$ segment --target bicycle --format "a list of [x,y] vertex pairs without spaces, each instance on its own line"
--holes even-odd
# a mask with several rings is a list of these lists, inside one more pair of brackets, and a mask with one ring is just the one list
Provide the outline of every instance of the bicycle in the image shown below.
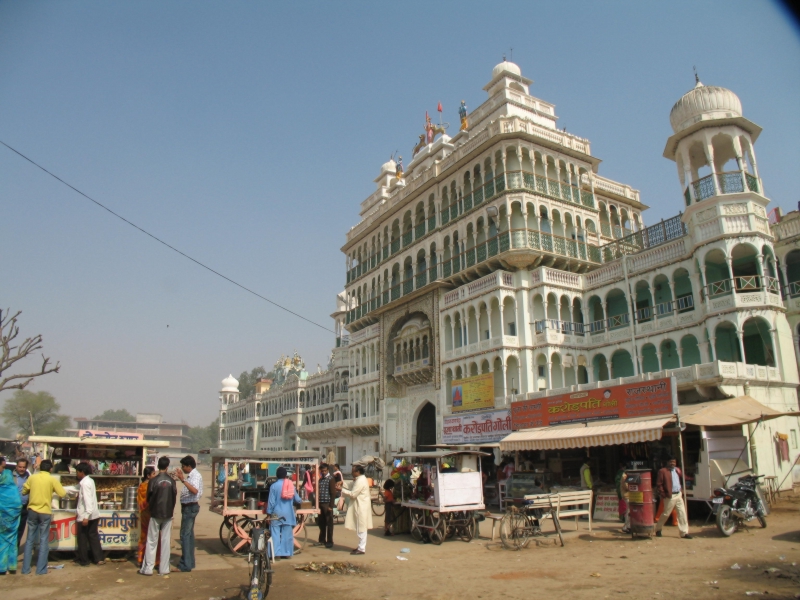
[[385,500],[382,489],[379,486],[375,486],[370,489],[371,499],[371,505],[372,513],[376,516],[380,516],[384,515],[386,506],[385,504]]
[[251,540],[248,556],[250,587],[247,596],[247,600],[262,600],[268,595],[272,582],[272,576],[274,572],[271,565],[274,554],[274,549],[269,531],[269,522],[275,520],[284,521],[285,519],[276,515],[267,515],[263,520],[255,522],[250,532]]
[[552,518],[563,547],[564,543],[559,520],[551,504],[548,511],[540,507],[534,507],[535,501],[530,501],[521,508],[510,506],[500,523],[500,537],[504,548],[515,550],[521,550],[529,545],[531,537],[537,537],[545,535],[542,531],[540,521],[548,514]]

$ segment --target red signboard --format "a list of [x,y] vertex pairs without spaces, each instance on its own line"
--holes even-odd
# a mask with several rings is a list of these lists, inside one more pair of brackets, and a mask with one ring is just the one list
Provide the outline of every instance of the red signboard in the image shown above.
[[644,417],[677,413],[677,390],[670,377],[614,386],[511,403],[512,430],[516,430],[541,427],[577,422]]

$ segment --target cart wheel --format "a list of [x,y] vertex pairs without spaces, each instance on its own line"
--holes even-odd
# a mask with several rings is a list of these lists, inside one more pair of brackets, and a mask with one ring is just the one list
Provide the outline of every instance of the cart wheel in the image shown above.
[[422,514],[419,509],[410,509],[410,517],[411,523],[410,528],[410,532],[413,538],[417,541],[421,541],[423,537],[422,532],[419,526]]
[[500,534],[502,543],[505,548],[513,550],[519,550],[525,547],[529,544],[529,537],[528,522],[524,515],[516,512],[509,512],[502,518],[500,526]]
[[461,540],[465,542],[469,542],[475,537],[477,530],[477,522],[474,517],[469,517],[466,524],[461,527],[459,532]]
[[254,521],[247,517],[243,517],[234,521],[229,533],[228,540],[228,547],[235,556],[242,556],[248,554],[251,538],[250,533],[254,525]]
[[228,548],[228,539],[229,531],[232,525],[232,520],[230,516],[225,516],[220,526],[219,531],[219,537],[221,542],[225,548]]
[[457,520],[457,518],[460,513],[448,513],[440,516],[444,522],[445,539],[450,539],[454,537],[459,527],[452,522]]
[[434,518],[432,514],[432,528],[430,531],[430,538],[432,543],[436,545],[441,545],[447,534],[447,524],[440,514]]
[[305,548],[307,541],[307,530],[305,526],[305,517],[299,520],[293,531],[294,539],[294,550],[293,554],[296,555],[300,554]]

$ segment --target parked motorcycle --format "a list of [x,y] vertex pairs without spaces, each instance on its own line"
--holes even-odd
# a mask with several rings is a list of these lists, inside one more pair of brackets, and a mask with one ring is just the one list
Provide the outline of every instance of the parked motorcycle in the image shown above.
[[766,517],[767,513],[766,504],[758,487],[758,480],[764,476],[748,475],[741,478],[731,488],[719,488],[714,490],[712,501],[716,515],[716,523],[719,530],[724,536],[731,536],[742,523],[757,519],[762,528],[766,528],[767,524]]

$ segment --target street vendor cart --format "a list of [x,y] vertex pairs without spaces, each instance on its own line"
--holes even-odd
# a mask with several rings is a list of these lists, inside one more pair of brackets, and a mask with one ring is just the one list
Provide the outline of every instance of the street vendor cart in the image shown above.
[[[210,510],[224,517],[218,533],[221,541],[234,555],[246,555],[250,549],[251,532],[265,516],[270,485],[276,481],[275,472],[279,466],[284,466],[294,479],[299,494],[302,486],[301,466],[313,469],[315,482],[319,479],[319,461],[317,452],[303,451],[259,451],[216,449],[204,449],[199,454],[210,456],[212,467],[212,492]],[[306,525],[310,517],[319,514],[318,498],[315,494],[314,504],[307,500],[295,511],[297,523],[293,530],[296,555],[303,550],[307,541]]]
[[480,462],[480,457],[488,454],[472,450],[439,449],[425,452],[412,452],[397,454],[396,458],[401,460],[397,480],[400,484],[400,505],[410,511],[412,537],[418,540],[428,537],[432,543],[439,545],[448,537],[457,536],[468,542],[477,534],[477,512],[485,509],[483,494],[483,483]]
[[[29,441],[42,449],[42,456],[56,462],[66,458],[72,459],[73,464],[86,461],[93,467],[92,477],[95,484],[100,517],[98,528],[101,545],[104,551],[137,551],[140,537],[140,518],[136,495],[147,460],[148,449],[169,447],[169,443],[165,441],[146,441],[134,435],[117,432],[113,432],[90,438],[38,436],[30,436]],[[77,545],[76,499],[54,497],[49,542],[49,550],[64,551],[76,551]],[[64,487],[77,486],[77,476],[66,473],[53,473]]]

